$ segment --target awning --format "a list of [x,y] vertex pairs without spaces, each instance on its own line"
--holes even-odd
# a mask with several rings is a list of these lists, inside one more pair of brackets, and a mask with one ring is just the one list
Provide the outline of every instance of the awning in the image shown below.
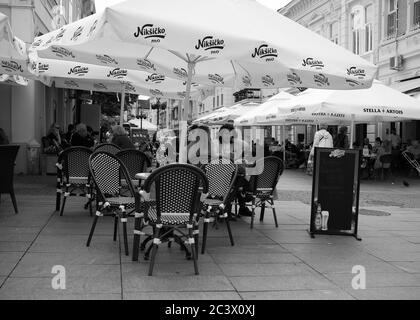
[[418,79],[414,79],[405,81],[395,82],[392,85],[391,83],[391,87],[401,92],[411,94],[409,95],[413,95],[416,92],[420,92],[420,78],[416,78]]

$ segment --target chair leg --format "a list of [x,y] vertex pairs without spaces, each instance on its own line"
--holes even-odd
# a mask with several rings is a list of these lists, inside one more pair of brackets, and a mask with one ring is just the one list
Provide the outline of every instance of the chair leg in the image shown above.
[[116,241],[117,239],[118,222],[118,217],[116,214],[114,217],[114,226],[113,241]]
[[91,228],[88,239],[86,246],[89,247],[91,242],[94,231],[95,230],[98,219],[98,213],[97,213],[94,218]]
[[264,218],[265,208],[265,200],[261,200],[261,207],[260,218],[260,222],[262,222]]
[[11,198],[13,205],[15,213],[16,214],[18,214],[17,202],[15,196],[14,190],[12,189],[10,193]]
[[195,220],[193,232],[194,234],[194,241],[195,253],[196,259],[198,259],[199,247],[199,226],[198,219],[196,222]]
[[255,214],[255,199],[256,201],[255,197],[253,197],[252,202],[252,208],[251,219],[251,223],[250,228],[253,229]]
[[203,229],[203,233],[202,246],[201,253],[204,254],[205,252],[207,238],[208,228],[210,220],[209,221],[210,215],[209,211],[207,211],[205,216],[204,218]]
[[128,242],[127,225],[127,217],[125,208],[121,208],[122,214],[121,220],[123,227],[123,237],[124,243],[125,255],[128,256],[129,254]]
[[133,247],[133,252],[132,261],[138,261],[138,257],[140,244],[141,234],[140,236],[141,229],[140,231],[141,223],[141,218],[137,216],[135,218],[134,224],[134,228]]
[[234,241],[230,225],[229,217],[226,217],[225,220],[228,232],[228,233],[230,240],[231,246],[234,246]]
[[152,246],[151,259],[149,267],[149,271],[148,275],[151,276],[152,276],[155,262],[156,255],[158,248],[160,240],[159,237],[161,229],[161,228],[156,227],[155,234],[154,232],[154,237]]
[[276,228],[278,228],[278,223],[277,219],[276,212],[274,205],[274,204],[273,200],[271,204],[272,207],[273,215],[275,223]]
[[58,187],[57,185],[56,200],[56,209],[55,209],[57,212],[60,211],[61,198],[62,192],[61,192],[62,190],[58,188]]
[[60,212],[60,216],[63,216],[64,209],[67,197],[69,196],[69,191],[68,193],[69,187],[70,186],[66,185],[66,189],[64,195],[61,208]]
[[195,275],[198,275],[199,274],[197,260],[197,255],[194,236],[192,229],[189,229],[189,241],[190,245],[191,253],[193,260],[194,265]]

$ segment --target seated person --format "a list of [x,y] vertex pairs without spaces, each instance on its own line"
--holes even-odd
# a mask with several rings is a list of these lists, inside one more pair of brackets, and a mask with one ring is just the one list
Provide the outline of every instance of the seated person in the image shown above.
[[62,151],[64,149],[69,146],[67,142],[62,136],[59,125],[55,123],[53,123],[50,127],[50,128],[46,136],[46,139],[44,139],[45,144],[44,147],[44,152],[47,153],[58,153]]
[[378,149],[376,160],[374,165],[374,169],[377,170],[382,168],[382,164],[380,160],[380,157],[383,155],[387,155],[387,154],[391,155],[392,153],[392,146],[390,141],[388,140],[384,140],[381,147],[379,148]]
[[94,141],[92,137],[88,133],[86,125],[82,123],[81,123],[76,126],[76,129],[72,136],[71,141],[71,145],[74,146],[82,146],[86,147],[91,148],[94,146]]
[[380,149],[382,145],[382,141],[380,137],[378,137],[375,139],[375,143],[372,149],[372,153],[377,154],[379,149]]
[[135,147],[134,145],[128,136],[126,131],[123,126],[117,125],[112,127],[112,132],[113,136],[111,142],[112,143],[116,145],[122,149],[134,149]]
[[410,143],[412,144],[407,148],[407,152],[413,154],[415,159],[420,160],[420,144],[418,140],[414,140]]

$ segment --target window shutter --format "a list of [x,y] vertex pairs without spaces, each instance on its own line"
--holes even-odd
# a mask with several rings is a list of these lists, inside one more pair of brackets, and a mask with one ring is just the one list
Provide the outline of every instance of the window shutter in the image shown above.
[[408,1],[406,0],[398,0],[398,36],[400,36],[406,34],[407,28],[407,9]]
[[415,26],[419,26],[420,24],[420,1],[418,1],[414,3],[414,8],[413,13],[414,11],[413,24]]

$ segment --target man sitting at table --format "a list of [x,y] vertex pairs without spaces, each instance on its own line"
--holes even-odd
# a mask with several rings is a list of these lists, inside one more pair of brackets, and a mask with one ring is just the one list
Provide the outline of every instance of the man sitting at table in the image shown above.
[[410,143],[412,144],[407,148],[407,152],[408,152],[414,155],[415,159],[420,160],[420,144],[418,140],[414,140]]

